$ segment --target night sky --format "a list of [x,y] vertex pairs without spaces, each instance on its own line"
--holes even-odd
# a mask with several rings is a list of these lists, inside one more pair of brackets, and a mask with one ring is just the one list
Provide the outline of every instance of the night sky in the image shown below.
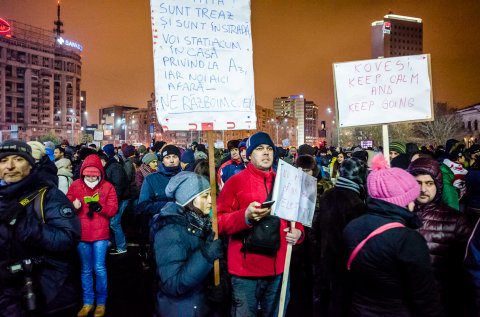
[[[370,58],[370,26],[373,21],[380,20],[390,11],[396,14],[422,18],[424,31],[424,53],[431,53],[434,100],[447,102],[452,106],[460,108],[480,102],[478,76],[480,69],[480,23],[477,16],[480,11],[480,1],[423,0],[384,1],[335,0],[252,0],[252,18],[256,103],[270,108],[274,97],[301,94],[321,106],[320,114],[322,118],[328,118],[324,107],[334,105],[332,63]],[[144,108],[153,90],[153,65],[149,0],[62,0],[62,17],[65,32],[64,37],[84,45],[83,59],[82,89],[87,91],[87,109],[89,113],[89,123],[96,123],[99,108],[115,104],[126,104]],[[0,0],[0,18],[13,19],[47,29],[53,29],[53,22],[56,18],[56,0]]]

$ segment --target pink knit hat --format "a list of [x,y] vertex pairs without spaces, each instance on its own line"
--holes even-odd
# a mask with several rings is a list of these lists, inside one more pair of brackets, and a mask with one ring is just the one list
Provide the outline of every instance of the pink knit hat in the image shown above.
[[371,171],[367,179],[368,192],[371,197],[376,199],[383,200],[401,207],[406,207],[409,203],[414,201],[420,195],[420,187],[415,178],[407,172],[399,168],[389,168],[387,162],[382,154],[377,154],[372,160]]

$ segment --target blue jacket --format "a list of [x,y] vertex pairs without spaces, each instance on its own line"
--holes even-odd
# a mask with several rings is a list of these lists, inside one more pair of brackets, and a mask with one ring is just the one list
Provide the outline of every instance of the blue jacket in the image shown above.
[[473,208],[480,209],[480,170],[476,169],[470,169],[465,178],[467,191],[467,204],[468,206]]
[[137,209],[137,213],[149,214],[152,215],[160,213],[161,209],[172,199],[168,198],[165,193],[165,189],[171,177],[172,177],[182,170],[179,166],[175,168],[165,167],[163,163],[158,166],[158,171],[145,177],[140,192]]
[[161,214],[156,217],[153,224],[154,237],[154,249],[158,282],[156,298],[156,315],[161,316],[179,316],[184,317],[193,316],[198,317],[211,315],[211,307],[207,299],[207,286],[214,283],[211,274],[213,267],[213,263],[203,256],[201,251],[206,239],[211,231],[211,227],[202,228],[191,214],[175,203],[168,203],[162,210]]
[[[75,271],[75,264],[78,260],[76,256],[76,247],[80,237],[80,223],[74,212],[73,206],[67,198],[55,185],[58,179],[51,162],[42,162],[34,168],[29,175],[19,182],[0,186],[0,262],[0,304],[2,316],[24,316],[25,312],[21,304],[24,281],[22,272],[10,274],[6,267],[26,259],[37,258],[43,258],[42,263],[35,264],[32,276],[34,284],[38,286],[37,295],[37,303],[41,313],[57,311],[67,307],[77,305],[77,298],[80,293],[79,284],[79,272]],[[31,201],[22,211],[19,201],[30,194],[35,193],[42,187],[48,187],[43,200],[43,214],[35,209],[35,200]],[[12,218],[16,220],[12,225]]]

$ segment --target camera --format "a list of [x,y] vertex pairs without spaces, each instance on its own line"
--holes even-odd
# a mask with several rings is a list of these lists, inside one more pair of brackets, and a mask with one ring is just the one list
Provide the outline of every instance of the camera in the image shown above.
[[22,290],[23,298],[25,306],[28,311],[34,311],[37,307],[36,295],[34,289],[34,285],[32,277],[33,267],[40,264],[44,261],[43,257],[34,257],[21,260],[9,266],[8,269],[12,274],[23,273],[24,283]]

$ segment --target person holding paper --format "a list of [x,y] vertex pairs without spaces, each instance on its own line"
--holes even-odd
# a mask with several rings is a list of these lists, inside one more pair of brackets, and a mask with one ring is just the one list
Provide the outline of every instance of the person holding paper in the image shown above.
[[270,200],[275,176],[272,166],[274,157],[274,145],[269,135],[263,132],[258,132],[250,137],[246,145],[246,151],[251,163],[247,165],[246,169],[232,176],[222,189],[217,202],[219,234],[224,234],[229,236],[228,253],[228,270],[232,277],[232,316],[246,316],[257,317],[258,304],[260,304],[263,316],[274,316],[279,303],[282,277],[285,262],[287,243],[295,244],[301,242],[303,235],[303,228],[302,224],[297,224],[297,228],[291,228],[287,221],[280,219],[280,248],[273,254],[265,254],[242,251],[244,238],[260,220],[270,214],[271,208],[260,208],[262,202]]

